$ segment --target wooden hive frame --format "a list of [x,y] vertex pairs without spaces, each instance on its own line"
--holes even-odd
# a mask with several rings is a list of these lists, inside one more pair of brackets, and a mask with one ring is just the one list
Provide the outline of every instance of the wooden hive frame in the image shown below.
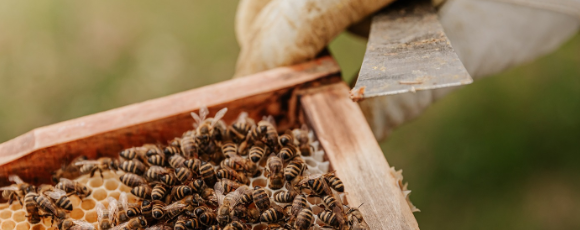
[[80,154],[93,158],[107,156],[115,158],[122,149],[147,143],[165,143],[192,128],[192,120],[189,113],[205,105],[209,108],[211,114],[224,107],[228,107],[229,111],[223,119],[227,122],[233,121],[241,111],[249,111],[251,117],[258,119],[267,114],[273,115],[276,119],[280,130],[296,126],[300,121],[309,123],[326,153],[331,165],[345,185],[349,204],[355,206],[364,203],[360,208],[371,229],[418,229],[418,225],[393,173],[371,131],[359,107],[348,98],[349,87],[340,79],[338,64],[330,57],[323,57],[310,62],[290,67],[283,67],[263,72],[244,78],[235,79],[79,118],[35,129],[0,145],[0,186],[8,185],[7,176],[15,173],[25,181],[37,184],[50,182],[51,172]]

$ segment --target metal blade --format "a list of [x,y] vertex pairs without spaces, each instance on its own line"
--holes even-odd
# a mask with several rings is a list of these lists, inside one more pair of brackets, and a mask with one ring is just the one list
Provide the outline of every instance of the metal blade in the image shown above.
[[367,48],[359,75],[355,86],[351,92],[351,98],[355,101],[371,97],[403,93],[429,89],[462,85],[471,83],[472,79],[454,51],[438,20],[436,12],[430,1],[398,1],[373,17]]

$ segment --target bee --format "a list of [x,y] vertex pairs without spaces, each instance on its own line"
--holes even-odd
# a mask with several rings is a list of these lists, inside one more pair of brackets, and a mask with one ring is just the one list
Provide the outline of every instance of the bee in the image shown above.
[[123,171],[136,174],[141,175],[145,172],[146,168],[146,167],[141,161],[137,160],[127,160],[129,161],[125,161],[118,167]]
[[214,226],[210,226],[205,230],[220,230],[220,227],[217,225],[212,225]]
[[347,220],[350,225],[351,225],[351,229],[356,230],[369,230],[370,228],[364,219],[360,210],[359,211],[360,205],[359,208],[349,208],[347,212]]
[[327,195],[323,197],[323,202],[328,209],[332,210],[339,205],[337,201],[334,197],[335,196],[329,195]]
[[150,180],[156,181],[160,180],[160,177],[165,174],[169,173],[169,171],[165,168],[160,166],[154,165],[155,166],[151,166],[145,173],[145,177]]
[[169,155],[169,164],[172,168],[176,168],[185,166],[184,162],[188,159],[184,158],[181,154],[181,150],[179,148],[172,146],[167,146],[165,149],[165,155]]
[[177,220],[173,226],[173,229],[176,230],[184,230],[188,229],[187,223],[191,218],[185,215],[181,215],[177,217]]
[[58,183],[60,178],[74,179],[80,176],[80,167],[74,164],[77,162],[83,161],[88,159],[86,156],[82,155],[77,157],[68,165],[63,165],[61,168],[56,171],[52,173],[52,180],[55,184]]
[[[127,199],[126,195],[127,194],[123,193],[120,196],[119,201],[112,197],[107,197],[109,204],[108,208],[109,214],[112,218],[113,219],[115,224],[118,225],[125,222],[129,220],[129,218],[127,212],[128,204],[126,199]],[[124,199],[123,201],[121,200]]]
[[247,217],[247,213],[248,213],[246,205],[243,204],[238,202],[234,206],[233,204],[232,212],[231,212],[233,216],[239,219],[246,219]]
[[134,186],[131,190],[131,193],[136,196],[143,199],[151,199],[152,189],[150,186],[145,184],[146,185],[142,185],[135,187]]
[[248,208],[247,211],[247,219],[249,223],[258,223],[260,218],[261,213],[260,212],[258,209],[254,208]]
[[93,177],[96,171],[100,171],[101,178],[105,179],[104,178],[102,174],[104,169],[105,170],[118,170],[118,166],[119,164],[118,160],[107,157],[102,157],[97,160],[87,160],[76,162],[75,165],[80,166],[81,166],[80,171],[81,174],[85,174],[90,173],[90,177]]
[[338,192],[344,192],[344,185],[342,181],[332,173],[327,174],[324,178],[328,183],[328,184],[330,187]]
[[170,220],[181,214],[185,209],[188,205],[178,201],[179,202],[174,202],[164,207],[163,208],[165,215],[166,218]]
[[300,194],[298,194],[294,199],[291,206],[291,215],[293,216],[297,216],[298,213],[304,208],[308,206],[306,197],[304,195]]
[[120,157],[121,157],[127,160],[138,159],[142,161],[145,161],[147,157],[146,154],[149,150],[153,149],[154,151],[158,151],[158,147],[154,145],[150,144],[146,144],[141,147],[135,147],[129,148],[124,150],[119,153]]
[[153,154],[149,156],[148,157],[147,162],[152,165],[161,166],[165,166],[167,163],[166,158],[164,154]]
[[220,187],[225,193],[229,193],[234,191],[244,185],[231,180],[225,179],[221,179],[221,181],[215,184],[214,189],[217,193],[218,191],[216,188]]
[[195,119],[194,127],[196,130],[197,135],[196,137],[202,145],[206,145],[210,142],[210,138],[214,138],[218,136],[221,136],[220,129],[215,129],[216,125],[221,119],[225,114],[227,112],[227,108],[224,108],[217,112],[213,118],[205,118],[209,113],[208,108],[204,106],[199,109],[199,115],[194,112],[191,113],[191,116]]
[[228,158],[230,158],[232,156],[237,156],[238,154],[238,147],[234,142],[230,141],[225,141],[221,146],[221,150],[224,156],[225,156]]
[[47,191],[43,193],[45,194],[54,200],[55,200],[55,204],[59,207],[69,211],[73,211],[73,207],[71,202],[67,196],[65,191],[60,189],[55,188],[51,190],[53,191]]
[[[143,200],[141,203],[141,208],[140,212],[143,216],[147,216],[148,217],[152,216],[152,213],[153,205],[152,201],[148,200]],[[128,212],[128,215],[132,215],[132,213]],[[138,215],[136,212],[135,215]]]
[[283,164],[282,160],[277,156],[272,154],[268,159],[266,165],[266,173],[269,175],[276,174],[280,174],[278,173],[282,172]]
[[216,174],[217,178],[221,179],[225,179],[234,180],[241,183],[245,184],[249,184],[250,181],[248,177],[243,173],[239,173],[234,170],[227,168],[222,168],[218,170]]
[[330,187],[327,182],[325,178],[326,177],[332,174],[333,173],[327,173],[325,174],[318,174],[310,175],[300,180],[299,184],[297,185],[302,186],[306,185],[311,189],[314,194],[319,195],[328,194],[332,194]]
[[210,210],[205,210],[198,215],[197,215],[200,222],[203,226],[212,226],[217,224],[217,215],[213,210],[209,209]]
[[204,162],[206,163],[202,163],[200,168],[199,170],[201,178],[202,178],[207,185],[213,187],[216,182],[217,179],[216,178],[215,172],[213,166],[208,162]]
[[176,199],[181,199],[185,197],[193,194],[193,190],[190,186],[186,185],[181,185],[173,187],[171,192],[172,196]]
[[139,229],[144,228],[147,226],[147,222],[145,218],[142,216],[138,216],[120,225],[114,227],[112,230],[135,230]]
[[279,153],[280,158],[284,160],[284,162],[288,162],[289,161],[295,157],[299,155],[298,150],[295,146],[291,145],[289,145],[282,148]]
[[153,187],[151,195],[152,200],[161,200],[167,195],[168,189],[165,184],[158,183]]
[[267,229],[272,230],[285,230],[292,229],[285,225],[286,226],[283,226],[277,223],[270,223],[269,225],[268,223]]
[[210,208],[206,206],[199,206],[193,209],[195,210],[193,212],[196,217],[200,217],[204,212],[210,212],[214,211]]
[[258,122],[257,126],[253,129],[251,130],[251,134],[252,138],[254,141],[258,140],[262,140],[264,137],[266,140],[266,144],[271,148],[275,150],[278,146],[278,134],[275,127],[275,121],[273,117],[271,116],[267,116],[269,117],[264,117],[262,121]]
[[200,160],[196,158],[191,158],[193,159],[189,159],[184,162],[184,165],[192,171],[193,173],[198,174],[200,171],[201,166],[201,162]]
[[273,203],[271,205],[272,207],[263,212],[260,217],[260,222],[264,222],[269,223],[278,222],[278,221],[283,219],[284,218],[283,209],[279,206]]
[[243,224],[242,223],[237,221],[234,221],[232,222],[225,227],[224,230],[244,230],[248,228]]
[[274,201],[278,202],[279,203],[291,203],[294,199],[296,197],[297,193],[293,191],[284,191],[274,195]]
[[309,229],[312,225],[314,221],[314,217],[311,207],[306,207],[308,208],[303,208],[298,214],[296,220],[294,224],[295,229],[300,230],[305,230]]
[[173,172],[169,172],[164,174],[159,177],[160,181],[164,183],[169,186],[173,186],[173,185],[177,184],[178,180],[176,176]]
[[295,135],[295,138],[298,142],[299,149],[301,153],[301,155],[305,156],[309,156],[312,155],[312,147],[310,144],[310,140],[308,135],[309,131],[307,126],[305,125],[307,124],[303,124],[301,128],[294,131]]
[[28,222],[32,224],[35,224],[40,222],[42,216],[39,213],[38,207],[35,198],[38,194],[34,192],[30,192],[25,195],[24,199],[24,203],[25,209],[28,215],[27,216]]
[[185,226],[189,229],[199,229],[201,226],[200,221],[196,218],[192,218],[188,219],[185,223]]
[[184,135],[180,140],[180,147],[183,155],[188,158],[193,158],[191,157],[197,158],[199,150],[197,145],[196,140],[192,135]]
[[194,173],[186,167],[180,167],[175,169],[175,175],[176,175],[178,180],[182,182],[180,183],[185,183],[192,179],[194,175]]
[[270,200],[268,194],[267,194],[265,189],[258,186],[256,186],[253,191],[252,195],[252,199],[253,199],[256,206],[260,211],[263,211],[269,208],[270,206]]
[[55,186],[56,189],[60,189],[65,191],[68,195],[75,194],[81,198],[83,198],[89,196],[92,192],[92,190],[87,186],[83,184],[78,182],[74,182],[68,179],[64,178],[60,178],[60,182]]
[[237,155],[233,156],[229,157],[231,158],[227,158],[220,163],[220,167],[223,168],[229,168],[239,172],[243,171],[246,175],[251,176],[255,175],[257,172],[258,168],[256,164],[250,160],[247,159]]
[[249,158],[255,163],[259,162],[265,155],[267,150],[267,148],[263,142],[261,141],[255,141],[253,146],[250,148],[249,153]]
[[225,183],[223,179],[222,181],[216,184],[214,190],[216,191],[216,195],[218,200],[217,220],[220,225],[223,226],[232,221],[232,215],[234,207],[237,206],[239,200],[242,195],[246,193],[250,188],[244,185],[237,188],[233,191],[231,191],[226,195],[224,197],[224,191],[226,191],[226,185],[222,186],[221,187],[221,183]]
[[303,159],[299,157],[297,157],[290,161],[286,167],[284,169],[284,174],[285,178],[288,182],[292,181],[297,177],[301,175],[306,167],[305,163]]
[[147,182],[144,178],[138,175],[131,173],[126,173],[120,177],[121,182],[130,187],[135,187],[144,184],[148,183]]
[[113,227],[113,216],[110,212],[110,210],[105,208],[105,206],[101,203],[97,203],[96,205],[96,209],[98,220],[98,224],[100,229],[109,229]]
[[246,136],[251,129],[255,126],[255,121],[252,119],[248,117],[248,113],[246,112],[241,112],[236,121],[231,125],[231,129],[228,130],[230,137],[237,143],[239,143],[246,139]]
[[68,219],[64,219],[59,221],[57,227],[61,230],[94,230],[94,228],[93,224],[87,222],[82,220],[77,220],[69,218]]
[[167,206],[162,201],[158,200],[153,200],[152,203],[152,217],[156,219],[160,219],[164,217],[165,215],[164,207]]
[[284,134],[279,137],[279,139],[280,145],[285,147],[290,145],[294,145],[294,136],[291,130],[286,130]]
[[9,204],[11,205],[15,199],[16,200],[22,205],[22,200],[27,193],[30,192],[34,192],[36,191],[36,187],[27,183],[24,182],[19,176],[15,175],[10,175],[9,178],[10,181],[15,183],[15,184],[8,186],[0,188],[0,190],[3,190],[2,195],[3,198],[9,200]]
[[325,210],[325,211],[320,212],[318,215],[319,219],[327,225],[337,228],[341,229],[343,229],[339,227],[344,225],[344,224],[340,222],[339,215],[341,214],[337,215],[330,211]]

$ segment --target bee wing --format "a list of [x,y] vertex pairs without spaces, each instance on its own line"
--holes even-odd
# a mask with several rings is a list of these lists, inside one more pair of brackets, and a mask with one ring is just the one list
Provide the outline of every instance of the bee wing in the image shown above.
[[131,222],[129,221],[124,223],[123,223],[112,228],[109,230],[120,230],[125,229],[125,227]]
[[203,105],[205,106],[201,106],[199,110],[199,115],[201,119],[201,121],[205,120],[206,119],[208,114],[209,114],[209,110],[208,110],[207,106]]
[[219,181],[221,182],[217,182],[214,186],[214,191],[216,195],[217,200],[219,205],[222,205],[224,198],[225,198],[224,193],[224,189],[222,184],[223,182]]
[[128,210],[128,198],[126,193],[124,192],[122,192],[119,198],[119,203],[121,203],[121,206],[122,204],[124,210]]
[[10,180],[8,181],[15,182],[17,184],[22,184],[25,182],[17,175],[9,175],[8,179]]
[[263,119],[265,121],[269,122],[274,128],[275,130],[277,126],[276,127],[276,122],[273,116],[269,115],[268,116],[264,116]]
[[4,186],[6,187],[1,187],[0,190],[8,190],[13,191],[18,190],[18,188],[14,186]]
[[99,164],[99,161],[95,160],[85,160],[76,162],[75,161],[75,165],[94,165]]
[[215,124],[216,123],[224,117],[228,109],[226,106],[225,108],[223,108],[216,113],[212,121],[211,126],[214,126]]
[[47,191],[44,193],[53,199],[56,200],[60,198],[61,197],[66,195],[66,192],[63,190],[56,188],[55,188],[51,191]]
[[179,209],[182,208],[186,207],[188,205],[179,202],[175,202],[171,204],[164,207],[163,206],[163,210]]
[[309,130],[307,125],[306,124],[302,124],[301,128],[299,129],[302,131],[308,133]]
[[101,204],[100,202],[96,204],[96,210],[99,224],[101,222],[102,222],[106,208],[105,207],[102,203]]
[[118,211],[118,202],[115,198],[111,197],[108,197],[107,199],[109,202],[108,210],[109,212],[109,219],[112,220],[115,215]]
[[245,122],[247,117],[248,117],[248,113],[246,112],[241,112],[238,117],[237,120],[237,122]]
[[192,117],[193,117],[195,121],[193,125],[194,127],[195,128],[196,128],[201,124],[202,120],[197,114],[198,113],[192,112],[190,113]]
[[83,220],[72,220],[75,225],[76,226],[71,227],[70,230],[74,230],[89,229],[94,229],[94,228],[93,224],[87,222]]

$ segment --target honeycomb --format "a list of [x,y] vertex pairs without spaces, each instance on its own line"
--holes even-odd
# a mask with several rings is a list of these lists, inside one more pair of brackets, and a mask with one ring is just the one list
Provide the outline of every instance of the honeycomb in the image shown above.
[[[68,197],[73,205],[73,209],[69,214],[70,219],[83,220],[92,224],[98,230],[97,215],[95,208],[97,202],[101,203],[106,207],[108,207],[107,197],[113,197],[117,200],[122,192],[126,193],[128,198],[128,203],[137,203],[139,199],[130,193],[131,188],[123,184],[118,178],[125,173],[122,171],[103,171],[103,180],[98,172],[91,178],[89,175],[83,175],[74,180],[87,185],[92,189],[92,193],[87,197],[81,200],[78,196],[74,195]],[[36,224],[29,224],[26,217],[26,212],[17,200],[11,206],[6,203],[0,205],[0,229],[5,230],[25,230],[29,229],[40,230],[50,230],[57,229],[57,225],[56,220],[53,224],[50,217],[43,218],[41,222]],[[327,173],[329,169],[329,162],[324,160],[324,151],[315,139],[314,133],[311,130],[308,135],[312,146],[314,150],[311,156],[302,156],[307,165],[309,174]],[[250,183],[252,187],[257,186],[261,186],[266,189],[270,196],[282,191],[286,191],[286,187],[278,190],[273,190],[268,187],[268,181],[264,174],[264,167],[266,163],[266,157],[259,162],[259,168],[262,173],[260,176],[251,178]],[[313,211],[315,220],[313,229],[321,229],[322,222],[318,219],[317,214],[324,210],[321,198],[315,197],[308,197],[308,202]],[[252,229],[267,229],[267,224],[254,224]],[[344,193],[339,194],[335,192],[341,199],[343,203],[347,204]],[[283,207],[284,204],[277,203]]]

